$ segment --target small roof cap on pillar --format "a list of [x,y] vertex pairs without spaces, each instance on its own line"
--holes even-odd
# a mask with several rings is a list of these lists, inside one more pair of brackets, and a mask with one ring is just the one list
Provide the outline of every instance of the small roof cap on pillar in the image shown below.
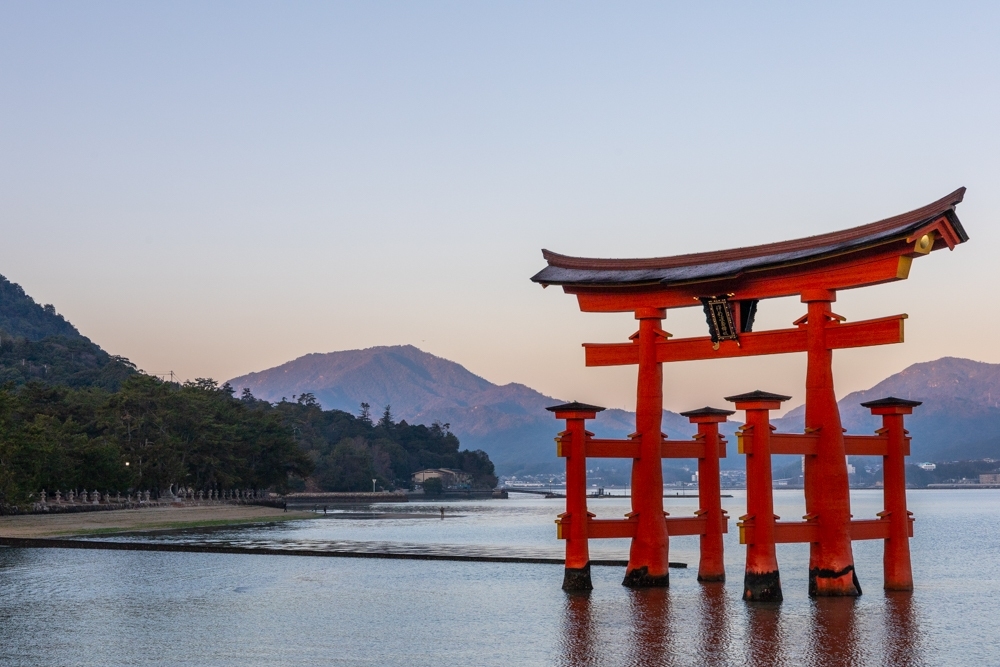
[[604,411],[605,407],[596,406],[574,401],[569,403],[548,407],[545,409],[552,412],[564,412],[568,411],[585,412],[597,412]]
[[769,401],[783,402],[791,399],[792,397],[768,392],[760,390],[737,395],[725,397],[725,401],[734,402]]
[[713,416],[729,416],[735,414],[735,411],[720,409],[706,406],[700,409],[693,410],[680,413],[681,416],[686,417]]
[[922,401],[916,401],[894,397],[888,397],[872,401],[864,402],[860,404],[862,407],[869,408],[896,407],[916,407],[922,405]]

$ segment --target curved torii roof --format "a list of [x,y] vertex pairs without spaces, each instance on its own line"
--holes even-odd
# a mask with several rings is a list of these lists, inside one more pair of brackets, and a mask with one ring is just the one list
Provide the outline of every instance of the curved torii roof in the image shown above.
[[821,261],[836,256],[861,252],[893,242],[909,241],[916,232],[936,223],[934,245],[921,252],[946,246],[950,248],[969,239],[953,209],[964,199],[965,190],[963,186],[945,197],[918,209],[880,221],[840,231],[788,241],[727,250],[646,259],[608,259],[572,257],[542,250],[548,266],[532,277],[532,281],[545,285],[586,286],[672,285],[735,278],[747,271],[757,271]]

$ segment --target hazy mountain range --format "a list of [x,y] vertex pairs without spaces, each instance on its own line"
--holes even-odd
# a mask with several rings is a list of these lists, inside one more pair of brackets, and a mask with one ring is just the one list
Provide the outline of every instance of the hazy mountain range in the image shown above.
[[[368,402],[377,415],[385,405],[391,405],[394,417],[413,423],[447,422],[466,448],[486,450],[501,474],[556,471],[562,468],[552,441],[560,425],[544,408],[575,397],[552,398],[521,384],[495,385],[458,364],[407,345],[306,355],[276,367],[229,380],[238,391],[248,387],[255,397],[277,402],[309,391],[327,409],[334,408],[357,413],[361,402]],[[1000,365],[945,357],[936,361],[916,364],[865,391],[850,394],[840,402],[845,427],[852,433],[871,433],[878,424],[858,403],[891,395],[925,402],[906,423],[913,437],[913,460],[950,460],[1000,456]],[[634,430],[634,413],[613,409],[601,413],[591,429],[602,437],[623,437]],[[688,420],[673,412],[664,411],[664,431],[672,438],[688,438],[694,431]],[[802,431],[802,407],[775,422],[781,431]],[[729,468],[743,464],[737,456],[729,456]],[[733,432],[735,424],[724,430]]]
[[[457,364],[407,345],[307,355],[268,370],[233,378],[230,382],[238,391],[247,386],[256,397],[274,401],[312,392],[323,406],[357,414],[361,402],[368,402],[377,418],[386,404],[391,405],[395,419],[416,423],[447,422],[466,448],[486,450],[501,474],[559,471],[563,465],[555,456],[553,438],[561,426],[544,408],[576,397],[550,397],[521,384],[496,385]],[[925,402],[906,422],[913,437],[912,460],[942,461],[1000,457],[1000,365],[948,357],[913,365],[864,391],[851,393],[840,402],[844,426],[852,433],[870,433],[880,424],[858,403],[891,395]],[[127,361],[113,357],[82,335],[50,305],[37,304],[20,286],[0,276],[0,380],[18,385],[31,380],[73,386],[99,386],[114,390],[135,369]],[[623,437],[634,430],[634,413],[613,409],[601,413],[590,428],[601,437]],[[664,431],[672,438],[688,438],[695,431],[686,419],[671,411],[664,411]],[[774,424],[784,432],[802,432],[803,409],[799,406]],[[743,467],[742,459],[733,452],[722,466]],[[723,430],[731,435],[738,424],[728,423]]]
[[[870,433],[881,425],[880,419],[872,416],[860,403],[891,395],[924,402],[905,420],[912,437],[912,458],[917,461],[941,461],[986,458],[1000,458],[1000,365],[952,357],[945,357],[938,360],[914,364],[902,371],[887,378],[868,390],[851,393],[839,402],[843,425],[850,433]],[[800,406],[775,423],[783,431],[802,430],[805,407]]]

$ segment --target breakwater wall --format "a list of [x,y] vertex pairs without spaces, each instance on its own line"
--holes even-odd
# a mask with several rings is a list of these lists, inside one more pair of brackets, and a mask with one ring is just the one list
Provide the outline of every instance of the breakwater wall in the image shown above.
[[[156,542],[122,542],[70,539],[32,538],[18,538],[0,537],[0,546],[19,548],[48,548],[193,553],[205,553],[255,555],[357,558],[397,560],[451,561],[565,565],[565,560],[561,558],[530,556],[512,556],[469,554],[458,553],[454,551],[434,553],[409,553],[393,551],[256,547]],[[626,567],[628,561],[615,559],[593,559],[590,565]],[[687,568],[687,563],[671,562],[670,568]]]
[[431,496],[419,492],[415,493],[409,493],[404,491],[384,492],[303,492],[287,494],[284,498],[289,506],[306,506],[342,503],[396,503],[427,500],[431,501],[469,499],[507,498],[506,491],[501,489],[447,489],[440,495]]

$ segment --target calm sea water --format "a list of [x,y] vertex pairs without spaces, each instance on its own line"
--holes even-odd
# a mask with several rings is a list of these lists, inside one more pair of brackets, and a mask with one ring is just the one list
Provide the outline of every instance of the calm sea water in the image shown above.
[[[910,491],[910,506],[917,518],[912,546],[916,592],[886,595],[881,589],[881,542],[855,542],[856,565],[865,594],[859,599],[808,599],[806,545],[778,545],[785,601],[779,605],[748,605],[740,600],[743,552],[733,525],[726,542],[729,584],[708,586],[696,582],[697,538],[681,537],[671,540],[671,560],[691,563],[690,570],[672,569],[670,590],[633,591],[620,586],[624,568],[594,567],[595,590],[587,596],[561,592],[561,566],[266,556],[0,548],[0,665],[197,665],[202,666],[327,665],[1000,665],[1000,491]],[[275,526],[160,537],[171,540],[214,540],[253,544],[383,543],[530,554],[560,554],[553,523],[561,501],[519,496],[505,501],[448,503],[446,520],[418,516],[438,512],[439,504],[348,508],[405,514],[393,519],[345,518],[340,514]],[[775,491],[776,512],[789,520],[804,513],[800,490]],[[854,491],[851,502],[855,518],[873,518],[881,503],[880,492]],[[627,511],[627,499],[592,500],[591,509],[601,517],[617,517]],[[594,542],[593,556],[626,557],[627,541]],[[667,509],[676,516],[692,513],[697,500],[667,499]],[[732,518],[744,513],[742,494],[723,501]]]

